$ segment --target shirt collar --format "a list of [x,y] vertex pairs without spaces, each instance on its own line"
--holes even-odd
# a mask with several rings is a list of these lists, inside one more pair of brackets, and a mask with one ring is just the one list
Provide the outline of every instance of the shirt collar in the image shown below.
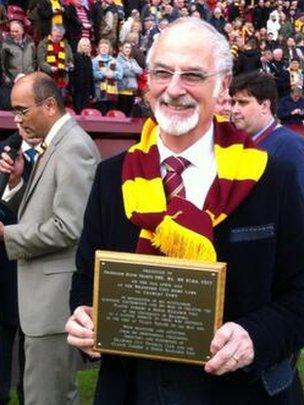
[[198,167],[202,166],[205,159],[209,156],[213,157],[214,153],[214,141],[213,137],[214,127],[213,121],[208,130],[192,145],[180,153],[175,153],[170,150],[163,142],[161,138],[158,133],[157,140],[157,145],[159,152],[160,160],[161,165],[167,157],[171,156],[181,156],[189,161],[193,165]]
[[66,113],[55,122],[49,131],[47,135],[44,140],[44,143],[46,147],[50,147],[49,146],[54,138],[55,136],[67,121],[71,118],[70,114]]
[[[266,125],[266,126],[262,128],[262,129],[252,136],[252,139],[255,141],[274,123],[275,120],[274,117],[271,117],[267,124]],[[276,126],[278,127],[281,125],[279,124]]]

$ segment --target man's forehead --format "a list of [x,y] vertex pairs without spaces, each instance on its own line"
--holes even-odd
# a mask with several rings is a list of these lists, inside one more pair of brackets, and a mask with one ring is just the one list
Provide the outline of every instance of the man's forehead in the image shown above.
[[210,41],[197,41],[198,32],[194,31],[182,34],[173,31],[170,33],[166,33],[158,42],[155,47],[152,57],[152,63],[164,63],[172,66],[177,65],[181,68],[183,66],[188,68],[191,66],[195,66],[198,68],[210,68],[214,61],[214,56],[213,47]]
[[[32,86],[30,82],[21,78],[13,87],[12,91],[11,96],[12,105],[22,105],[29,104],[33,99],[34,101],[34,94],[33,96]],[[22,79],[22,83],[20,82]]]

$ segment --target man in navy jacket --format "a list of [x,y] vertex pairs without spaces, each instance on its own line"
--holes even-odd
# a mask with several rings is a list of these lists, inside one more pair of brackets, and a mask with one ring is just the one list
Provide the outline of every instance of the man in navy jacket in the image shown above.
[[[103,355],[95,400],[95,404],[142,404],[241,405],[245,404],[297,405],[302,403],[302,395],[297,374],[292,370],[291,356],[304,344],[304,200],[299,188],[295,165],[270,157],[265,170],[247,196],[221,223],[214,227],[213,242],[218,260],[227,262],[227,277],[223,326],[217,330],[210,348],[212,357],[203,367]],[[162,162],[164,155],[169,154],[188,159],[190,164],[182,178],[186,194],[185,200],[178,197],[178,203],[185,207],[191,202],[194,213],[203,206],[202,200],[210,198],[210,190],[220,175],[214,157],[219,147],[217,137],[220,125],[212,119],[217,96],[228,88],[232,64],[229,48],[223,37],[206,23],[195,19],[181,19],[173,23],[155,42],[148,56],[150,75],[149,100],[158,124],[155,130],[156,144],[160,176],[166,176]],[[103,162],[98,169],[86,212],[83,231],[77,255],[77,271],[74,275],[71,296],[72,315],[66,325],[69,343],[78,347],[91,357],[98,358],[99,354],[93,351],[94,326],[92,320],[92,292],[94,253],[96,249],[129,252],[137,252],[140,227],[134,223],[134,218],[127,219],[122,175],[131,158],[129,153]],[[221,126],[227,139],[236,135],[232,124],[226,123]],[[198,35],[203,41],[195,41]]]

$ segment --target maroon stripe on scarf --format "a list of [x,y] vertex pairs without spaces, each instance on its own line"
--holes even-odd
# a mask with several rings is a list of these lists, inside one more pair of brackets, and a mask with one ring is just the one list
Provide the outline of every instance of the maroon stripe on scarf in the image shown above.
[[152,246],[150,240],[143,238],[139,238],[138,241],[137,245],[136,250],[137,253],[153,255],[159,255],[163,256],[163,254],[157,249]]
[[157,213],[141,213],[133,212],[131,218],[130,218],[132,222],[142,229],[149,229],[149,230],[154,232],[156,228],[163,219],[165,214],[165,212]]
[[[153,145],[150,149],[149,153],[145,153],[139,150],[127,154],[124,160],[123,167],[122,175],[122,179],[123,183],[127,180],[134,180],[135,177],[143,177],[148,180],[160,177],[160,163],[159,153],[156,145]],[[132,164],[136,160],[136,165]]]
[[213,233],[212,222],[210,216],[205,212],[197,208],[195,205],[188,201],[178,197],[173,197],[170,201],[167,207],[167,214],[171,216],[176,216],[174,221],[182,226],[199,234],[202,234],[212,241],[213,239]]
[[[212,212],[216,217],[222,213],[229,215],[240,203],[249,193],[252,189],[256,183],[256,181],[252,180],[233,181],[225,179],[220,180],[216,177],[207,195],[204,205],[204,210],[208,210]],[[225,205],[225,202],[229,201],[229,205]]]
[[214,130],[215,135],[214,142],[218,145],[222,147],[228,147],[234,144],[241,143],[244,145],[244,148],[254,147],[256,150],[256,147],[253,142],[249,135],[244,132],[245,131],[237,130],[234,125],[228,122],[223,122],[219,123],[214,119],[215,132]]

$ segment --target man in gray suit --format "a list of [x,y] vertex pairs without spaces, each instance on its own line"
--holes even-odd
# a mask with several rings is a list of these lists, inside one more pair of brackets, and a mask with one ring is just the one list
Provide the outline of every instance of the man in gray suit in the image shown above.
[[75,251],[82,226],[83,214],[99,158],[99,153],[92,140],[65,111],[59,92],[53,80],[42,72],[35,72],[24,77],[15,84],[12,90],[11,101],[16,115],[15,121],[27,134],[29,138],[41,137],[43,140],[39,148],[39,155],[26,185],[22,179],[24,163],[21,155],[13,162],[7,153],[2,154],[0,162],[0,172],[10,173],[9,182],[6,192],[5,198],[11,206],[18,207],[18,224],[5,226],[0,221],[0,239],[3,238],[9,258],[18,260],[18,295],[21,327],[25,334],[25,355],[26,359],[24,382],[25,405],[62,405],[73,402],[71,395],[71,376],[75,378],[76,364],[76,354],[66,345],[65,323],[69,315],[69,294],[71,279],[74,270]]

